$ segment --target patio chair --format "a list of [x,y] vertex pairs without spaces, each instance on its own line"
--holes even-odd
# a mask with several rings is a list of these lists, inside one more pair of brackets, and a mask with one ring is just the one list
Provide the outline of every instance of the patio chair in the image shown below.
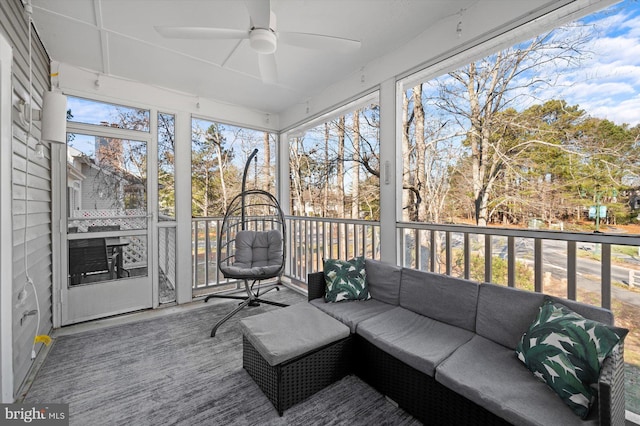
[[114,265],[109,260],[105,238],[92,238],[88,239],[73,240],[69,241],[69,249],[68,270],[72,285],[81,284],[83,279],[89,274],[93,273],[108,272],[111,280],[114,276]]
[[[121,229],[120,225],[92,225],[87,228],[88,232],[99,232],[118,231]],[[116,265],[118,261],[117,258],[118,256],[122,256],[121,249],[116,250],[114,246],[109,246],[108,244],[107,250],[109,261],[111,265]]]

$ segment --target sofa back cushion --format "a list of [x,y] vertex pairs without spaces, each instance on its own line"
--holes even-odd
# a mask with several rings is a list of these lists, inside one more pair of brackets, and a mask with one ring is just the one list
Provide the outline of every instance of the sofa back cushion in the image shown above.
[[402,267],[370,259],[365,260],[366,277],[371,297],[380,301],[394,305],[399,305],[399,296],[401,281]]
[[[476,333],[508,348],[515,349],[524,333],[535,319],[544,300],[544,294],[498,285],[483,283],[480,287],[477,310]],[[613,325],[613,316],[611,312],[605,309],[569,300],[552,297],[552,299],[559,301],[584,317],[609,325]]]
[[402,282],[400,288],[400,306],[417,313],[448,324],[460,327],[471,331],[475,331],[475,322],[478,292],[479,284],[471,281],[413,269],[403,268],[402,273]]

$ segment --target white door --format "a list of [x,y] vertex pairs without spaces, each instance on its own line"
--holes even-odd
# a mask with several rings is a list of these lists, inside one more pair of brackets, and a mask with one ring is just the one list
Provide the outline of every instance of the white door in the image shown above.
[[[62,233],[61,325],[65,325],[153,307],[155,273],[153,252],[155,223],[148,202],[152,194],[149,176],[155,169],[149,170],[155,156],[148,158],[154,143],[149,128],[147,115],[147,130],[120,128],[116,125],[92,123],[84,124],[68,122],[68,134],[65,158],[60,160],[60,166],[66,168],[66,173],[62,173],[65,187],[66,227]],[[80,105],[74,108],[80,114]]]

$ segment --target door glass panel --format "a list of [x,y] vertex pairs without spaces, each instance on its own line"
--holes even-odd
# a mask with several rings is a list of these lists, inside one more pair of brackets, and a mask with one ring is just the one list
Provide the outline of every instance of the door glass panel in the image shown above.
[[170,114],[158,113],[158,120],[158,213],[158,221],[175,221],[175,155],[174,134],[175,116]]
[[[67,196],[69,247],[69,283],[73,285],[147,275],[147,235],[133,235],[130,231],[122,236],[122,231],[147,230],[147,195],[146,188],[147,148],[145,142],[75,133],[68,135],[67,158]],[[94,266],[81,266],[90,262],[94,262]],[[88,234],[86,239],[77,234]]]
[[158,282],[159,304],[176,302],[175,280],[176,250],[176,230],[175,225],[176,217],[175,194],[175,115],[164,113],[158,113],[158,166],[157,170],[158,186],[158,222],[164,222],[157,230],[158,246]]

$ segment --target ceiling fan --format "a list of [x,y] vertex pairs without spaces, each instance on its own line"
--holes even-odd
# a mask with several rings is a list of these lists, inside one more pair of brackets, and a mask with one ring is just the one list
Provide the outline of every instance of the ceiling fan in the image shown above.
[[264,83],[277,83],[277,67],[274,54],[278,47],[278,43],[313,49],[347,52],[360,47],[360,41],[351,39],[321,34],[277,31],[275,14],[271,11],[270,0],[245,0],[250,16],[250,28],[246,30],[236,29],[204,27],[156,26],[156,31],[165,38],[188,39],[248,39],[250,46],[258,55],[260,75]]

